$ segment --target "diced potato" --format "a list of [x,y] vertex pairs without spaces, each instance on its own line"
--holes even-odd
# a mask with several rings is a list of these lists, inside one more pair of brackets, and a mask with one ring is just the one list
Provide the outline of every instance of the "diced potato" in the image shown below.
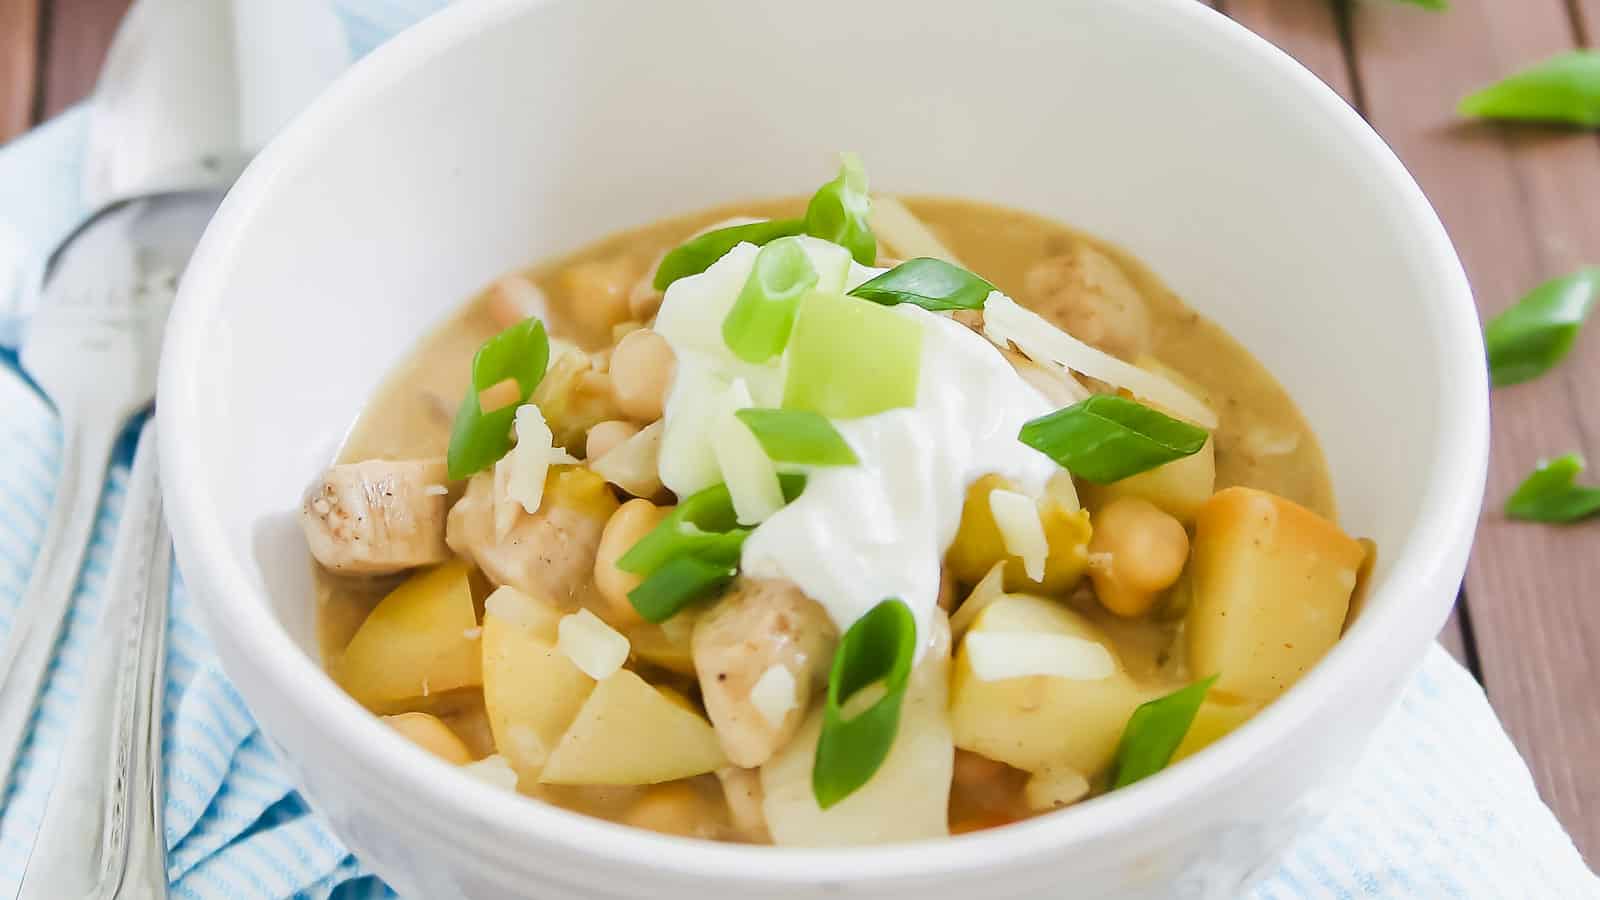
[[472,761],[473,757],[466,745],[442,720],[430,714],[418,712],[409,712],[404,714],[382,717],[385,723],[420,747],[454,765],[462,765]]
[[1259,704],[1214,697],[1206,699],[1200,708],[1188,732],[1174,754],[1173,763],[1196,753],[1225,736],[1253,716],[1260,708]]
[[526,784],[536,781],[550,754],[595,687],[595,682],[576,667],[570,658],[556,647],[559,613],[553,607],[503,586],[486,603],[482,640],[484,699],[496,747]]
[[625,632],[631,644],[634,655],[650,663],[684,675],[695,675],[692,648],[693,625],[698,616],[698,611],[690,609],[679,613],[661,625],[642,624]]
[[1094,511],[1117,499],[1125,497],[1137,497],[1148,501],[1187,525],[1193,522],[1201,507],[1212,495],[1215,485],[1215,440],[1211,439],[1195,454],[1106,485],[1084,484],[1083,489],[1084,502]]
[[827,810],[818,807],[812,790],[812,770],[821,729],[822,711],[815,709],[796,736],[760,769],[765,817],[774,843],[781,846],[844,846],[895,842],[948,836],[949,792],[955,760],[948,709],[949,631],[942,615],[936,621],[937,636],[912,674],[903,703],[898,732],[888,755],[875,775],[862,787]]
[[1294,683],[1332,647],[1342,631],[1364,553],[1361,545],[1327,520],[1286,499],[1252,488],[1235,487],[1219,492],[1200,510],[1191,557],[1193,597],[1186,623],[1190,670],[1198,677],[1219,675],[1215,691],[1258,701],[1271,701]]
[[1001,531],[995,521],[989,499],[993,490],[1017,490],[1014,483],[1000,475],[990,474],[977,479],[968,489],[957,534],[947,554],[946,561],[953,574],[964,583],[974,584],[981,580],[995,563],[1005,561],[1005,588],[1010,591],[1038,591],[1050,594],[1066,594],[1080,581],[1087,567],[1087,548],[1091,535],[1090,517],[1083,510],[1071,509],[1052,494],[1040,503],[1040,516],[1049,547],[1043,583],[1028,579],[1022,560],[1008,553]]
[[1115,664],[1111,676],[1087,681],[1040,674],[985,682],[976,673],[964,643],[957,656],[950,711],[956,746],[1032,773],[1064,765],[1089,776],[1105,771],[1111,762],[1126,723],[1137,706],[1157,695],[1131,679],[1101,629],[1073,610],[1039,597],[1009,594],[992,603],[977,617],[967,635],[1007,632],[1070,636],[1102,644]]
[[653,784],[706,773],[728,764],[712,727],[706,719],[627,669],[620,671],[598,684],[544,766],[540,781],[549,784],[625,785]]
[[379,602],[360,627],[335,667],[336,679],[357,701],[380,712],[394,709],[404,701],[482,683],[477,622],[466,566],[457,560],[413,575]]

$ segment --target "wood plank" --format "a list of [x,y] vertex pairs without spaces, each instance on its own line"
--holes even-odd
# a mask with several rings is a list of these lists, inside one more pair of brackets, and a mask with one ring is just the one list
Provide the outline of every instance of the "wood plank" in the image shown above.
[[0,144],[26,130],[32,123],[38,56],[38,32],[41,0],[0,0]]
[[84,98],[91,91],[117,26],[132,0],[47,0],[49,8],[45,21],[42,114],[47,117]]
[[[1226,0],[1225,10],[1231,17],[1293,56],[1349,102],[1360,108],[1361,104],[1341,30],[1335,5],[1324,0]],[[1440,635],[1440,641],[1455,658],[1471,669],[1474,661],[1465,653],[1468,642],[1461,617],[1453,612]]]
[[[1575,44],[1566,0],[1457,0],[1444,16],[1394,4],[1355,4],[1351,36],[1369,116],[1422,183],[1451,232],[1473,282],[1482,316],[1493,315],[1542,280],[1600,256],[1600,146],[1588,135],[1548,129],[1461,124],[1452,113],[1458,97],[1517,68]],[[1466,584],[1475,641],[1487,691],[1551,806],[1591,861],[1600,860],[1600,783],[1588,771],[1600,752],[1600,655],[1600,614],[1592,589],[1600,579],[1600,525],[1558,528],[1507,522],[1497,511],[1506,496],[1541,456],[1579,450],[1600,459],[1600,410],[1588,409],[1585,387],[1600,380],[1600,342],[1591,333],[1559,372],[1531,384],[1495,391],[1491,405],[1497,440],[1493,442],[1488,499]]]

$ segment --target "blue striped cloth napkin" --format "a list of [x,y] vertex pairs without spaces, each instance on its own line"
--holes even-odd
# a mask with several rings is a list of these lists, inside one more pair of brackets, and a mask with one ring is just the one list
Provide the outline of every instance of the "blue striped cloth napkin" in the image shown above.
[[[1320,827],[1303,837],[1250,895],[1255,900],[1306,898],[1597,898],[1600,885],[1538,795],[1527,771],[1472,677],[1436,647],[1376,736],[1339,808]],[[393,895],[335,837],[298,796],[238,694],[223,675],[178,579],[174,580],[165,709],[166,833],[174,895],[181,898],[361,898]],[[85,213],[79,200],[84,115],[77,110],[0,149],[0,635],[9,627],[38,547],[58,465],[59,431],[52,411],[17,372],[14,351],[42,254]],[[16,786],[0,811],[0,898],[15,896],[53,777],[52,764],[67,736],[121,501],[130,448],[123,447],[112,473],[73,613]],[[355,57],[436,6],[440,0],[339,0],[334,4]]]

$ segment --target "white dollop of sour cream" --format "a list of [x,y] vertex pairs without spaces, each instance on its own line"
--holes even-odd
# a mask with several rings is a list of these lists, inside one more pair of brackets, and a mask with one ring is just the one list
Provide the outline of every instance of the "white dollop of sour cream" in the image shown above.
[[[860,458],[859,466],[803,467],[808,480],[803,495],[763,521],[743,544],[741,567],[750,576],[788,579],[825,608],[841,632],[887,597],[901,598],[913,612],[922,647],[932,634],[931,621],[937,607],[943,556],[957,533],[967,487],[980,476],[995,472],[1014,480],[1026,494],[1039,497],[1057,465],[1017,440],[1023,423],[1053,410],[1049,402],[1020,376],[989,341],[950,318],[904,304],[894,312],[915,319],[925,332],[916,405],[833,424]],[[751,366],[715,349],[710,332],[730,307],[753,262],[753,249],[741,244],[704,274],[679,280],[668,290],[657,327],[680,358],[680,372],[666,405],[666,433],[660,466],[664,483],[683,496],[708,484],[710,448],[701,444],[703,410],[713,409],[734,378],[751,378]],[[852,264],[848,287],[878,273]],[[682,362],[688,356],[693,374],[683,378]]]

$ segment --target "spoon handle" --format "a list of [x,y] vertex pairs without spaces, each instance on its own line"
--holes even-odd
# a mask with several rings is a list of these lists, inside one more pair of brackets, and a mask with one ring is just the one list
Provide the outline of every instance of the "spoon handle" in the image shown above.
[[0,657],[0,792],[9,783],[27,738],[38,699],[54,655],[54,651],[71,607],[74,590],[93,528],[109,460],[120,423],[111,423],[97,417],[85,420],[70,409],[64,411],[62,461],[54,499],[37,558]]
[[161,731],[167,601],[171,567],[171,545],[163,520],[158,481],[156,442],[149,422],[141,433],[105,587],[106,604],[95,634],[76,717],[27,866],[18,900],[53,900],[70,897],[128,900],[154,900],[167,896],[165,840],[162,826]]

